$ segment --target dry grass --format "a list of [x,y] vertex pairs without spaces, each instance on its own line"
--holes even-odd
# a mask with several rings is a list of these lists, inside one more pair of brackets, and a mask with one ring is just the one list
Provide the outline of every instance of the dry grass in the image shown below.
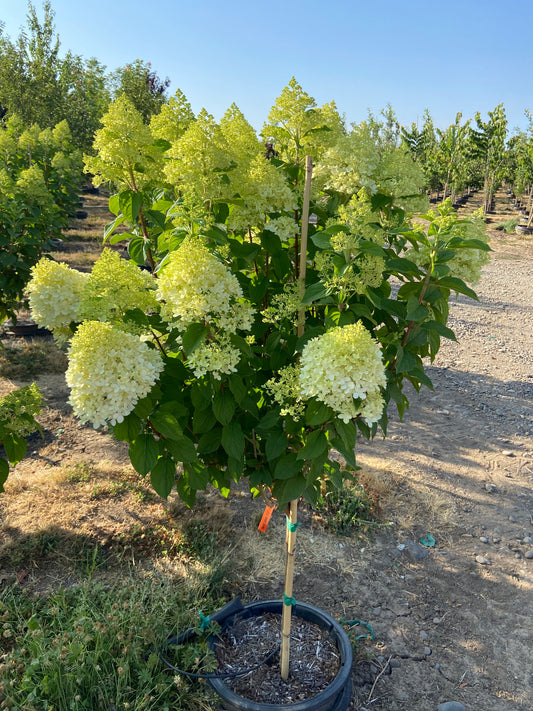
[[65,371],[67,366],[67,359],[65,353],[59,349],[51,337],[32,339],[11,337],[3,339],[2,344],[4,348],[0,350],[0,377],[7,378],[14,378],[21,381],[30,380],[43,373],[61,373]]

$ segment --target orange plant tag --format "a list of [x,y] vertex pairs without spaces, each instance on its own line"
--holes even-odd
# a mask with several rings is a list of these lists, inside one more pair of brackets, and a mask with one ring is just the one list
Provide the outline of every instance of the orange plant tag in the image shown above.
[[258,530],[264,533],[266,532],[268,525],[275,507],[274,505],[266,505],[264,512],[258,527]]

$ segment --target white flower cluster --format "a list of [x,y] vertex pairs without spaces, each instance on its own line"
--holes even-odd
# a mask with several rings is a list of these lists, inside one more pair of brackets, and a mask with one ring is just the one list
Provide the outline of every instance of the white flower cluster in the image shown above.
[[210,372],[216,379],[220,380],[222,374],[230,374],[235,372],[240,359],[240,351],[231,345],[229,338],[225,333],[199,345],[190,355],[188,359],[187,365],[192,368],[196,377],[201,377]]
[[43,257],[31,270],[32,277],[27,287],[27,291],[32,317],[40,327],[48,328],[54,332],[54,336],[59,340],[64,340],[69,333],[69,324],[78,319],[78,311],[81,295],[89,275],[70,268],[67,264],[56,262]]
[[282,416],[289,416],[296,420],[300,419],[304,412],[304,404],[301,398],[301,393],[299,385],[299,367],[293,364],[281,369],[278,373],[277,378],[273,378],[266,382],[265,388],[276,402],[282,407],[280,411]]
[[332,329],[320,336],[309,341],[303,349],[300,365],[299,383],[303,398],[313,397],[332,408],[341,420],[347,422],[360,414],[369,425],[377,422],[382,415],[384,403],[379,390],[386,385],[385,369],[381,357],[381,351],[378,344],[360,321],[358,323]]
[[69,402],[82,422],[92,422],[95,428],[108,423],[112,425],[122,421],[133,409],[138,400],[147,395],[156,381],[164,366],[160,353],[150,347],[136,336],[122,331],[108,323],[95,321],[86,321],[80,325],[72,340],[69,351],[69,364],[66,374],[66,380],[71,390]]
[[198,239],[187,238],[178,249],[170,253],[168,261],[159,273],[157,298],[161,303],[161,314],[162,318],[182,330],[194,322],[206,322],[223,329],[230,333],[235,333],[238,329],[249,330],[253,320],[253,310],[248,303],[241,301],[243,294],[237,279]]

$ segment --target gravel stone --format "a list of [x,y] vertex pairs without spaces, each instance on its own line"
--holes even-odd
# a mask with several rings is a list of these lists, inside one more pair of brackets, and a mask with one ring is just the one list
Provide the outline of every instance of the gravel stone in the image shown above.
[[454,701],[450,701],[438,705],[437,711],[466,711],[465,707],[461,703]]
[[533,559],[533,550],[530,550],[525,553],[525,558],[529,559]]
[[490,565],[490,560],[484,556],[478,555],[475,559],[478,564],[483,565]]
[[485,544],[489,544],[489,539],[483,536],[481,536],[479,540],[483,543]]
[[416,561],[421,561],[425,559],[429,554],[429,550],[412,540],[406,540],[406,547],[411,557]]

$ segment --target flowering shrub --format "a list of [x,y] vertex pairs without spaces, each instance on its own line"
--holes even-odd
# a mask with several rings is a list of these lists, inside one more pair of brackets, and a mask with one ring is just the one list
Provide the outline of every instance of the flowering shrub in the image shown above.
[[[447,204],[415,221],[412,210],[424,203],[423,174],[407,152],[382,139],[377,122],[346,130],[333,103],[319,108],[293,79],[276,103],[262,132],[265,146],[234,105],[219,124],[204,110],[194,118],[183,94],[147,127],[123,99],[112,105],[95,142],[96,156],[85,160],[97,183],[109,181],[119,190],[109,201],[115,218],[104,234],[111,244],[128,239],[129,262],[106,250],[79,291],[68,290],[66,276],[57,282],[57,294],[69,293],[63,323],[54,310],[54,328],[71,330],[69,379],[72,406],[82,420],[111,427],[116,437],[129,443],[132,464],[165,498],[175,486],[184,502],[192,506],[196,491],[211,484],[227,495],[233,482],[245,477],[253,494],[273,495],[281,506],[301,496],[316,503],[324,486],[340,487],[356,466],[354,451],[357,432],[367,438],[387,429],[387,408],[392,400],[401,414],[408,403],[402,384],[432,386],[423,365],[439,351],[441,337],[455,338],[447,326],[448,302],[452,291],[476,296],[465,282],[476,277],[488,249],[477,221],[460,221]],[[39,265],[28,290],[35,305],[50,298]],[[302,157],[307,153],[314,157],[317,180],[309,186]],[[346,466],[330,455],[333,448],[343,454]],[[127,223],[128,234],[113,234],[116,226]],[[301,222],[308,209],[313,216],[309,224]]]
[[24,458],[27,446],[24,438],[40,428],[34,417],[41,412],[43,397],[34,382],[31,386],[26,386],[13,391],[0,399],[0,444],[4,447],[5,457],[0,456],[0,492],[4,491],[3,487],[9,472],[9,464],[15,465]]
[[16,118],[7,121],[0,129],[0,263],[0,323],[10,316],[13,320],[24,296],[24,291],[30,276],[30,269],[49,246],[49,239],[60,236],[62,228],[67,225],[69,215],[74,214],[78,196],[81,171],[81,155],[70,146],[70,132],[66,121],[59,123],[55,128],[42,131],[36,124],[25,130]]

